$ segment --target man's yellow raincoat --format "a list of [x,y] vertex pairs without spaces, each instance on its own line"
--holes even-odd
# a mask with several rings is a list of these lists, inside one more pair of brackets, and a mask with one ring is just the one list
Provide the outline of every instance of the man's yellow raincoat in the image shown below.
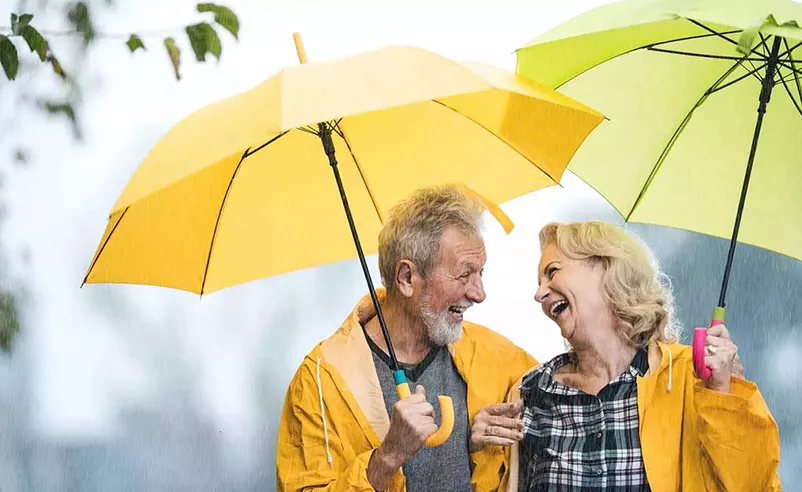
[[[314,348],[305,358],[289,386],[279,429],[277,449],[277,486],[279,491],[323,490],[334,491],[374,491],[366,477],[366,469],[373,450],[379,446],[389,427],[389,419],[371,353],[361,326],[376,314],[370,299],[365,296],[337,332]],[[467,385],[467,407],[471,425],[475,415],[482,407],[503,401],[515,382],[537,361],[503,337],[481,326],[465,322],[461,339],[449,347],[455,366]],[[504,454],[499,447],[489,447],[472,455],[472,481],[476,491],[496,490],[504,471]],[[392,480],[389,491],[405,491],[404,475],[400,470]],[[379,298],[384,299],[385,291],[378,290]]]
[[[675,344],[656,343],[649,348],[649,372],[637,381],[640,436],[645,469],[652,492],[696,491],[761,492],[782,490],[777,474],[780,448],[778,428],[757,388],[753,383],[733,377],[730,395],[707,389],[694,374],[691,347]],[[505,453],[510,463],[500,490],[514,492],[518,490],[519,451],[517,444]],[[520,398],[520,379],[509,394],[509,400]]]

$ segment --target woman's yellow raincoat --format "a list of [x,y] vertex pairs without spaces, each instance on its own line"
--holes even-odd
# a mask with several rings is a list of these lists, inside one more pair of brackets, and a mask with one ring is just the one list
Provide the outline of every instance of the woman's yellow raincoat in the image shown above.
[[[389,427],[389,419],[371,353],[360,325],[376,315],[370,299],[366,295],[335,334],[318,345],[307,355],[289,385],[279,430],[277,449],[277,487],[279,491],[323,490],[356,492],[373,490],[366,477],[366,469],[373,450],[379,446]],[[537,361],[503,337],[481,326],[465,322],[461,339],[449,347],[455,366],[467,385],[467,406],[471,424],[475,415],[483,407],[503,401],[515,382]],[[472,455],[472,480],[475,491],[496,491],[504,471],[504,454],[500,447],[489,447]],[[399,470],[387,491],[405,491],[404,474]],[[384,290],[378,290],[379,298],[384,299]]]
[[[649,347],[649,372],[637,381],[640,436],[644,463],[650,487],[653,492],[696,491],[761,492],[782,490],[777,474],[780,449],[778,428],[757,388],[753,383],[733,377],[730,395],[707,389],[694,374],[691,347],[675,344],[658,344]],[[518,444],[505,453],[510,463],[501,490],[512,492],[518,491]],[[520,398],[520,379],[509,395],[510,400]]]

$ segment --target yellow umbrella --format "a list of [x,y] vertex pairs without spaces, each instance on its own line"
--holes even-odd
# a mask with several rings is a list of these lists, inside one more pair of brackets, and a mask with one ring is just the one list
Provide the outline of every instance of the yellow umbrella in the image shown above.
[[[557,183],[578,147],[604,116],[540,84],[502,70],[479,64],[458,63],[427,51],[409,47],[389,47],[330,62],[308,64],[299,36],[294,37],[302,64],[286,68],[250,90],[198,110],[172,128],[147,155],[114,205],[105,231],[87,273],[84,283],[128,283],[164,286],[202,294],[263,277],[359,256],[393,362],[397,363],[363,254],[375,253],[382,220],[392,205],[419,187],[445,183],[462,183],[490,205]],[[361,246],[357,230],[366,241]]]

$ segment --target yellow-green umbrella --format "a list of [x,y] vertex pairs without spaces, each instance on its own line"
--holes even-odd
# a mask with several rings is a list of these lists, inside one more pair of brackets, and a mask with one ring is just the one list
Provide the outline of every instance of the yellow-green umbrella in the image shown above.
[[[407,47],[390,47],[331,62],[302,64],[286,68],[250,90],[198,110],[171,129],[146,156],[117,201],[84,282],[110,282],[159,285],[203,294],[263,277],[359,256],[395,369],[398,365],[363,254],[377,251],[377,237],[383,218],[393,204],[419,187],[458,182],[492,205],[556,183],[581,142],[604,119],[602,115],[571,99],[517,75],[488,66],[458,63],[424,50]],[[399,392],[410,392],[402,371],[396,371]],[[300,59],[306,61],[300,38],[295,37]]]
[[[786,0],[629,0],[601,7],[572,19],[517,50],[517,72],[538,80],[604,112],[610,120],[586,141],[568,168],[599,192],[629,221],[675,227],[731,239],[718,304],[713,315],[715,325],[723,321],[726,291],[737,240],[802,260],[802,90],[802,4]],[[697,329],[694,336],[697,371],[702,378],[710,376],[701,359],[705,329]]]

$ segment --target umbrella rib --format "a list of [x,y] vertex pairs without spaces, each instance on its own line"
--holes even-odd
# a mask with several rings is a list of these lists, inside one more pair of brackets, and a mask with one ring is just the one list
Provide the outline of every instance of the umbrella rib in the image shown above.
[[[794,97],[788,84],[784,77],[781,77],[782,84],[786,91],[789,97],[793,103],[798,113],[802,116],[802,109],[799,104]],[[780,71],[780,67],[777,67],[778,75]],[[797,81],[798,83],[798,78]]]
[[651,184],[666,158],[669,152],[690,120],[695,110],[699,108],[721,82],[727,78],[737,67],[742,65],[742,59],[734,64],[712,84],[710,88],[704,92],[692,108],[688,112],[671,137],[663,149],[639,194],[626,216],[625,219],[628,222],[641,202]]
[[609,58],[600,61],[572,76],[555,87],[557,90],[574,79],[598,66],[611,60],[643,49],[649,49],[655,46],[677,42],[714,36],[722,38],[728,42],[737,44],[731,39],[723,35],[728,34],[733,34],[741,31],[737,30],[727,31],[723,33],[719,33],[712,29],[696,21],[686,18],[687,21],[691,22],[707,31],[710,34],[697,35],[663,41],[647,45],[637,47]]
[[802,46],[802,40],[791,48],[788,47],[787,38],[783,38],[783,40],[787,49],[786,51],[779,55],[779,58],[783,58],[783,57],[787,56],[792,59],[793,54],[792,52],[796,50],[798,47]]
[[736,41],[725,36],[724,34],[729,34],[734,33],[740,31],[732,31],[725,33],[720,33],[702,23],[695,20],[688,18],[684,18],[687,20],[697,26],[722,39],[732,44],[737,46],[738,44]]
[[92,271],[99,260],[106,246],[109,242],[112,236],[130,207],[130,206],[125,208],[110,232],[106,239],[103,243],[88,270],[81,285],[81,288],[86,283]]
[[210,243],[207,259],[205,267],[200,291],[200,295],[203,296],[208,275],[209,267],[222,215],[232,185],[242,164],[245,159],[266,147],[289,132],[285,131],[277,135],[258,147],[254,150],[246,149],[233,172],[227,187],[219,209]]
[[444,107],[452,111],[475,124],[496,138],[529,162],[537,169],[546,176],[554,183],[559,186],[562,187],[561,183],[544,170],[535,164],[519,150],[477,121],[467,116],[448,105],[438,100],[431,100],[431,101]]
[[[797,71],[793,57],[793,52],[798,46],[802,45],[802,42],[799,43],[792,48],[788,48],[788,44],[787,39],[783,39],[786,48],[787,48],[788,61],[791,65],[791,67],[785,67],[790,69],[794,77],[796,84],[797,91],[802,103],[802,84],[799,77],[799,71]],[[781,63],[782,67],[786,64]]]
[[384,224],[384,218],[379,208],[376,200],[373,191],[368,184],[361,166],[353,151],[349,141],[340,125],[342,119],[338,120],[334,129],[335,133],[342,138],[352,158],[370,198],[374,208],[381,223]]
[[289,132],[285,131],[273,137],[253,150],[247,149],[244,154],[242,158],[248,157],[258,152],[266,147],[287,133]]
[[658,46],[692,40],[707,38],[722,35],[730,34],[734,34],[740,32],[739,30],[735,30],[731,31],[728,31],[721,33],[716,32],[704,34],[689,36],[662,41],[642,46],[638,49],[650,48]]
[[744,58],[733,56],[719,55],[715,55],[703,53],[689,52],[676,50],[672,50],[661,48],[649,47],[648,50],[663,53],[674,54],[692,57],[696,57],[710,59],[741,61],[758,61],[763,62],[765,58]]
[[[756,74],[756,72],[766,67],[765,63],[762,65],[758,66],[744,74],[733,80],[715,88],[709,91],[708,95],[713,94],[733,85],[738,82],[748,77]],[[761,81],[760,80],[759,75],[757,80]]]

